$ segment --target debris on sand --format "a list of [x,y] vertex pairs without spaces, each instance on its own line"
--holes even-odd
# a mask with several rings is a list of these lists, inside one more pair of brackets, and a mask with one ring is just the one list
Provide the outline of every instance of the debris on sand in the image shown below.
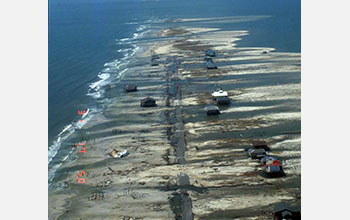
[[108,154],[114,158],[120,158],[125,157],[129,155],[129,152],[127,150],[121,151],[113,149],[112,152],[111,152]]
[[102,192],[95,192],[89,197],[88,198],[89,201],[96,200],[103,200],[104,198],[104,193]]

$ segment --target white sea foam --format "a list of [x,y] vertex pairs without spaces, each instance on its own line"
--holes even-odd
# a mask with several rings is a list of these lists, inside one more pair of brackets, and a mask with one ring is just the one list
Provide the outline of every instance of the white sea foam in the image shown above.
[[127,51],[133,50],[131,48],[128,48],[124,49],[120,49],[116,52],[122,53],[129,52]]
[[147,27],[145,25],[141,25],[135,30],[140,31],[141,31],[145,29]]
[[70,124],[64,127],[64,129],[57,135],[59,136],[63,134],[65,132],[70,128],[72,127],[72,124]]
[[50,184],[53,179],[55,175],[54,175],[57,170],[62,164],[63,163],[58,163],[60,164],[57,164],[50,169],[48,173],[49,181]]
[[[97,76],[98,77],[97,81],[90,83],[89,88],[87,95],[104,102],[106,99],[102,99],[105,91],[101,88],[109,83],[113,80],[117,80],[123,76],[123,75],[128,69],[127,67],[130,61],[130,57],[135,55],[140,48],[140,47],[134,45],[130,45],[131,47],[123,49],[120,49],[116,52],[123,53],[123,58],[115,60],[114,61],[105,63],[104,67],[101,71]],[[48,153],[48,162],[50,165],[51,162],[56,156],[63,142],[77,130],[82,128],[93,116],[99,110],[95,109],[90,109],[80,118],[84,121],[75,121],[64,127],[57,137],[57,138],[49,148]],[[143,31],[146,29],[146,25],[140,25],[136,30],[137,32],[133,34],[133,38],[129,38],[117,39],[116,41],[121,44],[130,44],[133,40],[141,38],[147,31]],[[67,160],[69,156],[74,150],[74,148],[72,148],[71,152],[64,157],[61,163],[56,164],[50,168],[49,173],[49,183],[52,181],[56,172],[62,164],[62,162]]]
[[110,74],[108,73],[101,73],[97,76],[101,79],[100,80],[93,83],[88,86],[92,89],[96,89],[100,88],[105,81],[110,77]]
[[[48,162],[49,164],[56,155],[58,151],[61,146],[61,143],[65,140],[75,131],[75,126],[74,128],[73,124],[69,124],[71,125],[66,126],[60,133],[57,138],[49,148],[48,153]],[[67,128],[68,126],[68,130]]]
[[[150,32],[150,30],[145,31],[144,30],[148,27],[144,25],[140,25],[137,29],[136,27],[136,31],[133,35],[133,37],[129,38],[116,39],[117,44],[131,44],[132,42],[133,41],[142,37],[143,37],[144,34]],[[118,52],[120,52],[119,50]]]
[[125,38],[118,40],[119,41],[126,41],[132,39],[130,38]]
[[[94,115],[95,114],[99,112],[98,110],[93,108],[94,109],[88,109],[88,110],[82,117],[83,121],[76,121],[64,127],[64,128],[57,137],[57,138],[49,148],[48,153],[48,164],[51,164],[50,163],[57,154],[63,142],[70,136],[74,133],[76,129],[81,129]],[[54,175],[57,170],[62,164],[63,163],[60,163],[55,165],[49,169],[48,178],[49,176],[49,182],[50,184],[54,177]],[[60,161],[66,161],[74,150],[74,148],[72,148],[72,150]]]

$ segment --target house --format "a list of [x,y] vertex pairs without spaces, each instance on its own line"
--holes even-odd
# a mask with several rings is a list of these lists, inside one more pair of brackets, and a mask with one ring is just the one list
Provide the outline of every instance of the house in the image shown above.
[[124,86],[124,91],[127,92],[133,92],[137,91],[137,86],[133,84],[128,84]]
[[206,56],[215,57],[216,56],[216,52],[214,50],[210,49],[208,50],[206,50],[205,53]]
[[217,115],[221,113],[218,107],[213,105],[209,106],[208,106],[203,109],[205,110],[207,115]]
[[255,149],[253,148],[248,150],[248,155],[253,159],[259,159],[264,157],[267,156],[267,152],[263,149]]
[[212,93],[212,97],[217,103],[217,104],[221,105],[225,105],[230,103],[230,99],[229,99],[227,91],[223,91],[221,88],[216,91]]
[[151,57],[151,60],[160,59],[159,55],[155,54],[154,53]]
[[207,63],[206,61],[206,68],[209,69],[217,69],[217,67],[212,61],[208,61]]
[[270,156],[265,156],[265,157],[261,159],[261,163],[263,166],[263,172],[265,173],[264,177],[280,177],[285,175],[281,163],[276,157]]
[[275,204],[273,212],[274,212],[274,220],[301,220],[301,214],[299,209],[295,207],[293,207],[286,203],[282,202]]
[[153,60],[151,60],[150,65],[153,66],[158,66],[159,64]]
[[226,96],[224,97],[219,97],[215,99],[217,103],[217,104],[222,105],[226,105],[230,104],[230,99]]
[[220,97],[228,97],[228,92],[223,90],[220,88],[218,90],[212,93],[212,98],[215,100]]
[[277,165],[268,165],[270,166],[265,165],[264,168],[264,172],[269,175],[270,174],[277,174],[281,172],[282,172],[281,166]]
[[270,160],[266,160],[265,163],[264,168],[264,172],[267,174],[278,173],[282,172],[282,168],[281,164],[278,160],[274,160],[268,159]]
[[204,61],[209,62],[213,62],[212,58],[208,56],[207,55],[204,59]]
[[145,98],[140,101],[141,103],[141,107],[152,107],[156,106],[156,102],[155,99],[148,97],[146,98]]
[[261,159],[261,163],[262,165],[266,165],[266,162],[271,160],[274,161],[274,160],[278,161],[279,160],[275,157],[271,156],[266,156]]
[[270,151],[270,148],[268,147],[266,142],[264,141],[253,141],[253,142],[252,144],[255,149],[257,149],[261,148],[267,150],[265,151]]

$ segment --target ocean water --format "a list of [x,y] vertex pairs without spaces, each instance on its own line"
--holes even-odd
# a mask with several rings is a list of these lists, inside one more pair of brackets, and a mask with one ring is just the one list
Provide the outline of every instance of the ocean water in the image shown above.
[[[290,52],[300,52],[301,41],[300,36],[300,0],[203,0],[199,1],[195,0],[78,0],[74,1],[62,0],[49,0],[49,32],[48,87],[49,95],[48,106],[49,116],[48,120],[49,138],[48,148],[49,182],[53,177],[55,172],[63,160],[67,159],[71,149],[62,144],[93,115],[101,113],[108,99],[104,94],[103,86],[122,78],[135,53],[140,49],[133,43],[147,38],[154,27],[168,27],[164,22],[169,19],[233,17],[241,18],[259,16],[264,16],[264,19],[238,19],[234,22],[220,23],[206,23],[206,27],[212,27],[230,30],[247,30],[250,35],[244,36],[237,46],[247,46],[274,47],[277,51]],[[76,111],[89,108],[89,112],[83,122],[79,122],[80,117]],[[174,22],[172,26],[181,25]]]

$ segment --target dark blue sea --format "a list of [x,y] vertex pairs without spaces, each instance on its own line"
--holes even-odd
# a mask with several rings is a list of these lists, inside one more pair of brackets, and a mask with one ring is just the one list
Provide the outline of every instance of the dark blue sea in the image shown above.
[[301,44],[301,25],[300,0],[168,0],[49,0],[49,12],[48,89],[49,93],[48,108],[49,116],[48,121],[49,151],[48,156],[49,170],[58,166],[60,160],[66,157],[67,152],[63,150],[62,142],[85,124],[78,122],[79,117],[77,111],[81,109],[90,109],[84,121],[89,120],[89,114],[98,114],[103,110],[105,101],[102,88],[110,82],[122,77],[130,61],[138,48],[132,42],[147,37],[154,25],[158,25],[167,19],[226,17],[239,16],[267,16],[263,19],[230,23],[211,23],[206,27],[216,27],[231,30],[246,30],[250,33],[239,41],[237,46],[270,47],[282,52],[300,52]]

